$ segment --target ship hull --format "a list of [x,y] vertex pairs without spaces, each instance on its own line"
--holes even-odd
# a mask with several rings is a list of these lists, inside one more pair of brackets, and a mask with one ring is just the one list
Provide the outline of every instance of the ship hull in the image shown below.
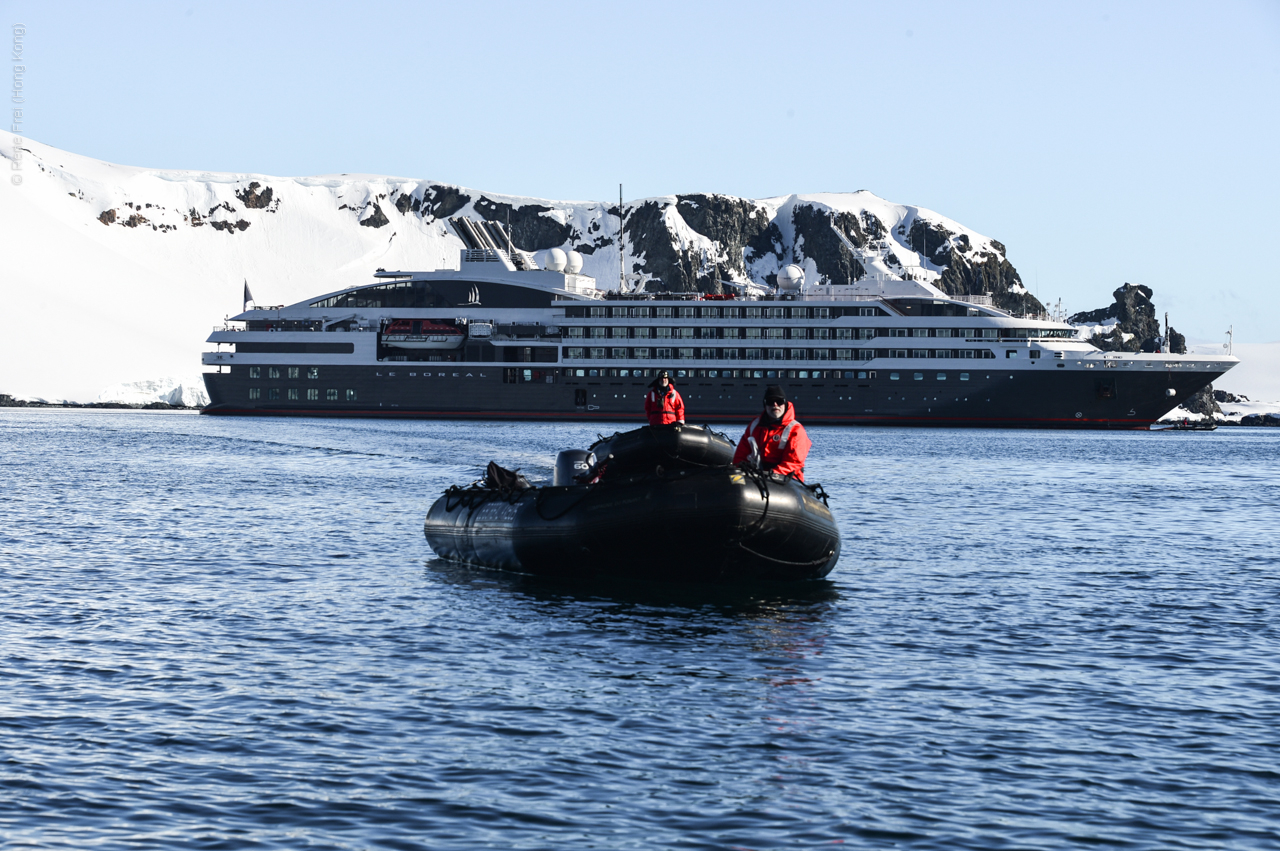
[[[801,419],[808,424],[1096,429],[1144,429],[1216,378],[1222,371],[1179,368],[1061,369],[1051,361],[1032,369],[885,367],[863,370],[868,378],[787,379],[783,378],[734,379],[691,378],[679,384],[690,422],[745,421],[756,415],[766,384],[784,383]],[[575,370],[550,367],[539,370],[537,381],[523,381],[524,370],[504,369],[501,365],[448,363],[439,368],[388,369],[384,366],[328,366],[318,380],[266,380],[251,378],[244,367],[204,375],[211,402],[204,412],[213,415],[521,420],[642,421],[646,380],[578,377]],[[320,398],[308,401],[309,389]]]

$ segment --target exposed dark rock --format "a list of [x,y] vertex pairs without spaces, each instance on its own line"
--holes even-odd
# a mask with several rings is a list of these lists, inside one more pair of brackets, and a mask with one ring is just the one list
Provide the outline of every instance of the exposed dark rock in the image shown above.
[[[624,223],[627,253],[627,275],[636,272],[656,277],[658,282],[650,281],[646,286],[647,290],[683,292],[696,289],[696,277],[690,273],[690,262],[675,246],[663,218],[664,208],[658,201],[648,201],[631,209]],[[636,264],[637,255],[645,258],[641,264]]]
[[407,214],[411,209],[416,211],[420,205],[416,198],[411,195],[402,194],[395,200],[395,208],[402,214]]
[[193,206],[189,211],[188,217],[187,217],[192,227],[196,227],[203,226],[205,223],[202,217]]
[[261,192],[257,191],[261,185],[256,181],[250,183],[246,189],[235,195],[247,209],[264,209],[270,206],[273,196],[273,190],[269,187],[262,188]]
[[243,220],[237,220],[236,222],[222,221],[211,221],[207,223],[216,230],[232,233],[236,231],[244,231],[250,226],[250,222]]
[[1213,396],[1216,402],[1221,403],[1244,403],[1250,401],[1247,396],[1241,395],[1238,396],[1229,392],[1220,390],[1213,390]]
[[[1105,351],[1154,352],[1161,347],[1163,339],[1161,328],[1152,300],[1152,290],[1145,286],[1126,283],[1113,293],[1115,300],[1113,304],[1105,308],[1074,314],[1067,321],[1072,324],[1099,324],[1111,319],[1118,320],[1109,332],[1093,334],[1091,342]],[[1171,350],[1175,353],[1186,353],[1185,338],[1170,328]],[[1128,340],[1124,339],[1124,335],[1132,335]]]
[[475,202],[474,208],[485,220],[498,222],[505,225],[509,220],[511,227],[511,239],[514,247],[524,251],[537,251],[561,246],[575,238],[574,228],[541,214],[552,211],[551,207],[533,204],[516,207],[506,203],[492,201],[484,195]]
[[125,227],[135,228],[142,224],[148,223],[149,220],[142,216],[141,214],[135,213],[122,223]]
[[727,277],[730,271],[740,276],[747,274],[743,259],[743,250],[753,245],[771,224],[765,211],[750,201],[723,195],[690,194],[677,196],[676,209],[683,220],[696,232],[716,242],[725,258],[712,268],[702,269],[702,258],[698,256],[697,288],[706,292],[719,292],[718,280]]
[[110,209],[105,211],[104,211],[99,215],[98,220],[105,225],[109,225],[115,222],[117,217],[116,209]]
[[422,211],[424,216],[436,219],[444,219],[454,215],[471,201],[471,197],[459,191],[456,187],[440,185],[432,185],[423,195]]
[[390,223],[389,220],[376,202],[373,205],[373,212],[363,220],[360,220],[359,224],[367,227],[380,228]]
[[1242,417],[1240,421],[1240,425],[1247,426],[1280,426],[1280,414],[1270,412],[1265,414],[1252,414]]
[[822,280],[815,282],[842,285],[852,284],[865,275],[865,269],[836,233],[837,229],[858,249],[866,247],[867,240],[858,218],[852,214],[817,209],[811,205],[796,205],[792,212],[792,223],[795,230],[797,247],[805,258],[812,259]]
[[1222,411],[1216,400],[1212,385],[1209,384],[1183,402],[1180,406],[1190,412],[1207,416],[1221,415]]

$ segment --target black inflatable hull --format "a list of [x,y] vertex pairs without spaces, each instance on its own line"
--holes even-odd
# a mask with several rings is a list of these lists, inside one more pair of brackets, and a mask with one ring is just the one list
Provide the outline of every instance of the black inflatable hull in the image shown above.
[[603,438],[590,447],[605,476],[609,479],[653,472],[660,466],[667,472],[730,465],[736,448],[728,438],[704,426],[672,425],[647,426]]
[[493,568],[546,576],[606,575],[611,577],[695,581],[771,580],[791,581],[821,579],[831,571],[839,557],[840,541],[835,521],[824,500],[798,481],[723,467],[645,475],[581,486],[532,488],[509,495],[488,488],[452,489],[431,506],[423,526],[427,540],[436,554],[446,559]]

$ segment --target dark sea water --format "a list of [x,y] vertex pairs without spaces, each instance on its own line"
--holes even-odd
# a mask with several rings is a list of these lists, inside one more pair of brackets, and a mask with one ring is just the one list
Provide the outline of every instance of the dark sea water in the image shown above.
[[584,444],[608,426],[239,419],[156,412],[83,412],[0,410],[0,845],[5,848],[560,849],[972,848],[1280,849],[1280,430],[1222,429],[1213,433],[1075,433],[814,428],[808,478],[825,483],[844,535],[843,557],[829,581],[806,586],[733,588],[553,583],[435,561],[420,531],[426,507],[447,485],[474,480],[489,459],[547,476],[556,449]]

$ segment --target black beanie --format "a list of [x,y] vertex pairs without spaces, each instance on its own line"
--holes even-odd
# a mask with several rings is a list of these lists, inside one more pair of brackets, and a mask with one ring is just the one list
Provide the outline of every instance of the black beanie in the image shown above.
[[779,385],[769,385],[766,389],[764,396],[764,402],[775,401],[779,401],[785,404],[786,398],[784,389]]

